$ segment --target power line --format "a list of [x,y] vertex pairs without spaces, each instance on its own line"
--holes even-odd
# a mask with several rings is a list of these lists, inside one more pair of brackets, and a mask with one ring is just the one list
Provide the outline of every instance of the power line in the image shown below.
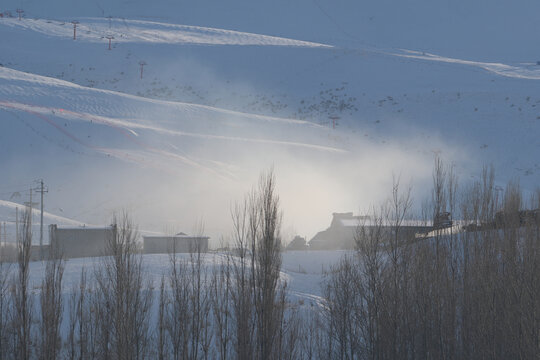
[[18,183],[17,185],[0,185],[0,189],[3,190],[8,189],[19,188],[23,187],[26,190],[28,186],[30,186],[33,184],[30,182],[23,184]]

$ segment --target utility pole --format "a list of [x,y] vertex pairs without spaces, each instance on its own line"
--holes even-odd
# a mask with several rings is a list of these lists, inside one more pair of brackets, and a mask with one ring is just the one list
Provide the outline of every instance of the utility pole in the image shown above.
[[16,243],[19,244],[19,232],[18,211],[18,207],[16,207],[16,226],[15,231]]
[[32,193],[34,189],[30,188],[29,191],[29,201],[24,203],[25,206],[29,207],[30,217],[30,222],[32,219],[32,212],[33,206],[39,204],[32,201]]
[[48,193],[48,189],[45,189],[43,179],[39,179],[39,186],[35,191],[39,192],[41,195],[41,201],[40,226],[40,259],[42,262],[43,258],[43,218],[44,198],[44,193]]
[[[28,207],[29,215],[28,213],[29,218],[28,220],[24,219],[25,221],[29,221],[29,229],[24,231],[28,231],[32,232],[32,210],[34,205],[38,205],[38,203],[34,203],[32,200],[32,193],[33,189],[31,187],[29,190],[29,194],[30,200],[31,201],[23,203]],[[27,224],[23,225],[26,226],[26,225]]]

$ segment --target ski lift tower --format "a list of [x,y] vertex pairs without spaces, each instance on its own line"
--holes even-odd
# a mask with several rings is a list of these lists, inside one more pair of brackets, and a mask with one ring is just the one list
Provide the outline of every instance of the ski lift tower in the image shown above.
[[147,63],[145,61],[141,61],[139,62],[140,68],[140,79],[144,78],[143,77],[143,68]]
[[111,50],[111,43],[112,39],[115,39],[113,38],[115,37],[110,34],[109,33],[106,37],[108,40],[108,50]]
[[18,12],[18,20],[21,21],[22,15],[24,12],[24,10],[18,8],[19,9],[16,9],[17,14]]
[[80,22],[75,20],[71,22],[73,25],[73,40],[76,40],[76,32],[77,24],[80,24],[78,23]]
[[339,116],[331,116],[328,118],[332,120],[332,125],[334,130],[335,129],[337,124],[337,120],[341,119],[340,118]]

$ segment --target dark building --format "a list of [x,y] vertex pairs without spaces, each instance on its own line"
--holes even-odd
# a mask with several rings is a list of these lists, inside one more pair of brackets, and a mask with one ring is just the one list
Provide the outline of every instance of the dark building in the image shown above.
[[112,226],[104,227],[59,227],[54,224],[49,226],[51,248],[57,249],[64,258],[92,257],[109,255],[107,246],[113,238],[116,227]]
[[309,248],[304,237],[296,236],[295,237],[288,245],[287,244],[286,250],[308,250]]
[[[309,249],[314,250],[355,249],[355,239],[358,235],[358,230],[360,226],[364,227],[368,229],[377,226],[381,226],[389,231],[392,231],[392,224],[385,222],[376,224],[370,216],[354,216],[351,211],[346,213],[333,213],[333,218],[330,227],[325,230],[318,233],[309,241]],[[426,233],[434,228],[430,225],[418,221],[412,220],[404,220],[401,225],[402,234],[414,237],[418,233]]]

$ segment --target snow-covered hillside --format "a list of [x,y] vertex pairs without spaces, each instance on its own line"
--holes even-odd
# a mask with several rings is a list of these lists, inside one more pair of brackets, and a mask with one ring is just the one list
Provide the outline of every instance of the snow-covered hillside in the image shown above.
[[[215,244],[229,231],[229,207],[256,181],[258,172],[274,164],[285,218],[285,235],[301,234],[309,236],[326,226],[331,212],[363,209],[387,196],[393,172],[420,189],[431,180],[431,166],[434,153],[454,163],[462,180],[477,176],[480,164],[494,163],[500,183],[519,177],[524,188],[533,189],[540,181],[540,92],[540,56],[534,46],[540,26],[534,15],[540,10],[540,4],[531,0],[520,0],[510,7],[501,0],[438,2],[423,0],[399,1],[341,1],[317,0],[249,2],[245,0],[182,2],[159,0],[150,5],[143,1],[69,1],[5,0],[0,7],[0,33],[3,41],[0,63],[0,156],[2,200],[23,189],[19,184],[43,177],[49,188],[45,203],[48,209],[62,208],[65,216],[89,223],[107,224],[113,210],[128,209],[144,230],[190,230],[202,219]],[[77,40],[73,40],[73,20],[77,20]],[[25,10],[21,21],[17,17],[16,8]]]
[[[0,200],[0,240],[2,243],[7,242],[12,242],[16,237],[16,226],[18,220],[21,225],[23,217],[23,213],[26,209],[25,205],[9,201]],[[62,226],[85,226],[86,224],[67,218],[44,211],[43,216],[43,241],[45,244],[49,243],[49,236],[48,225],[55,224]],[[32,212],[31,224],[32,228],[32,243],[38,245],[40,238],[40,218],[41,214],[39,210],[35,209]],[[62,211],[62,209],[57,209],[57,211]]]

